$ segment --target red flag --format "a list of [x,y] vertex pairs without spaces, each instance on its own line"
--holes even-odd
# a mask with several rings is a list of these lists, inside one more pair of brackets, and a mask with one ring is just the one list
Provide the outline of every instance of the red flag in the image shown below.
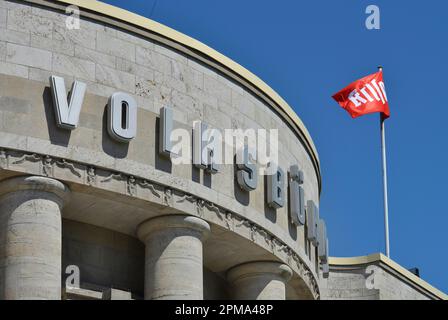
[[390,112],[388,104],[382,72],[380,70],[379,72],[369,75],[352,83],[337,93],[332,96],[339,104],[343,108],[354,118],[367,114],[377,112],[382,112],[385,118],[390,117]]

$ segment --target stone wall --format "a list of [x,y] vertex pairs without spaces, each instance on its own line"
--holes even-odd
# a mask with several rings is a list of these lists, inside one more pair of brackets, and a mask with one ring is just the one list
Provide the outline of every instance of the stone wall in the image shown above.
[[[138,100],[139,112],[138,134],[127,150],[126,157],[148,165],[157,165],[153,148],[156,118],[162,106],[172,106],[179,126],[191,128],[193,120],[202,120],[217,128],[278,128],[280,140],[280,166],[286,169],[297,163],[305,173],[306,198],[319,202],[316,174],[304,148],[281,118],[245,89],[212,70],[172,50],[150,41],[96,22],[81,20],[81,30],[69,30],[65,28],[65,15],[36,7],[5,1],[0,1],[0,15],[8,18],[0,26],[0,73],[20,77],[49,85],[48,78],[52,75],[63,75],[68,89],[75,78],[87,83],[89,94],[83,107],[79,128],[73,132],[68,144],[88,149],[104,151],[102,139],[104,107],[110,95],[118,90],[130,93]],[[235,197],[231,168],[224,168],[218,178],[212,179],[212,189],[229,197]],[[264,212],[264,193],[261,187],[256,196],[250,198],[251,205]],[[192,177],[191,169],[173,167],[173,174],[188,179]],[[43,128],[29,135],[43,139],[50,139],[47,128]],[[27,109],[21,109],[14,114],[6,114],[6,122],[19,114],[26,120]],[[278,212],[279,223],[286,225],[287,212],[283,209]],[[5,132],[18,131],[4,127]]]
[[[306,239],[303,226],[298,227],[292,224],[288,215],[288,204],[276,211],[266,205],[265,181],[260,179],[257,190],[249,193],[243,192],[235,182],[234,165],[222,165],[218,174],[210,176],[190,165],[174,165],[159,156],[157,131],[160,108],[166,106],[174,108],[175,127],[191,129],[193,121],[201,120],[218,129],[279,129],[279,165],[286,173],[291,165],[297,164],[304,173],[305,199],[319,203],[319,177],[308,150],[304,146],[313,142],[300,140],[296,132],[281,115],[252,91],[204,63],[154,40],[93,18],[81,17],[80,30],[66,29],[66,16],[62,11],[24,1],[0,1],[0,150],[9,157],[7,170],[0,171],[0,180],[19,174],[49,175],[41,159],[47,157],[55,168],[51,177],[69,183],[74,201],[61,213],[63,217],[101,227],[107,226],[111,232],[123,232],[136,241],[136,226],[143,221],[161,212],[144,209],[147,204],[132,198],[121,202],[103,190],[127,197],[135,195],[126,188],[127,179],[134,176],[155,183],[160,192],[177,190],[176,199],[187,193],[195,196],[194,204],[207,204],[210,213],[203,215],[212,225],[216,221],[230,232],[242,235],[258,245],[260,251],[252,250],[252,256],[289,261],[295,272],[292,281],[297,288],[302,288],[301,278],[305,278],[315,297],[318,297],[316,248]],[[49,83],[50,75],[63,76],[68,91],[75,79],[88,84],[78,127],[72,131],[60,129],[56,125]],[[130,93],[138,102],[138,128],[136,137],[128,144],[118,143],[108,136],[106,126],[106,105],[111,94],[118,91]],[[82,200],[94,194],[118,203],[94,215],[86,213],[87,206],[82,206]],[[105,176],[98,177],[93,193],[86,171],[92,167]],[[110,283],[115,274],[107,269],[98,282]],[[91,268],[93,276],[104,266],[104,262],[93,260]],[[126,283],[137,292],[141,290],[134,279],[117,279]],[[166,204],[165,197],[159,196],[154,206],[159,211]],[[181,203],[185,198],[175,204],[190,209],[194,203]],[[107,249],[88,246],[86,252]],[[112,224],[110,213],[120,215]],[[244,262],[245,254],[240,254],[237,263]],[[84,211],[75,209],[80,203]],[[216,214],[217,207],[224,209]],[[130,209],[135,202],[137,209]],[[123,207],[131,211],[119,211]]]
[[402,274],[381,263],[371,263],[357,266],[348,266],[344,267],[338,266],[330,266],[330,275],[328,279],[321,279],[321,285],[322,299],[329,300],[423,300],[434,299],[434,295],[407,278]]
[[[211,199],[218,197],[231,206],[233,202],[246,206],[265,216],[266,222],[283,228],[286,235],[300,247],[306,248],[303,227],[294,227],[289,220],[286,206],[276,212],[266,206],[264,183],[260,181],[258,189],[248,196],[242,193],[234,181],[233,166],[222,166],[219,174],[209,177],[190,166],[170,166],[155,153],[157,116],[162,105],[174,107],[176,126],[190,129],[194,120],[202,120],[217,128],[252,128],[279,129],[280,166],[286,171],[292,164],[299,164],[305,175],[306,198],[319,203],[319,194],[317,176],[309,157],[302,144],[292,131],[276,113],[246,89],[213,70],[173,50],[149,40],[98,22],[82,19],[80,30],[68,30],[65,26],[66,15],[58,12],[28,4],[0,1],[0,72],[3,76],[0,91],[2,106],[0,112],[2,137],[0,141],[3,146],[18,148],[24,145],[19,143],[26,138],[35,149],[31,151],[53,151],[57,156],[62,153],[55,146],[63,146],[65,153],[94,162],[99,165],[116,168],[129,167],[129,160],[144,170],[149,167],[168,172],[174,177],[206,186],[200,190],[202,196]],[[48,79],[51,75],[63,75],[68,89],[75,78],[88,84],[87,94],[80,119],[79,127],[70,134],[55,127],[52,114]],[[105,107],[108,97],[118,90],[130,93],[138,100],[138,135],[128,146],[114,142],[105,133]],[[30,87],[24,93],[21,81],[14,81],[6,76],[28,79]],[[309,250],[310,258],[314,262],[314,250]]]
[[321,282],[322,299],[327,300],[378,300],[380,297],[378,289],[368,289],[366,286],[366,282],[367,276],[363,267],[362,269],[342,270],[330,270],[330,274],[328,279],[323,279]]
[[[65,281],[69,273],[65,273],[67,266],[76,265],[80,272],[80,288],[95,292],[104,299],[104,294],[112,288],[127,292],[135,299],[143,299],[144,271],[144,244],[137,239],[118,232],[86,224],[64,219],[62,229],[63,233],[62,244],[62,270],[63,288],[67,287]],[[223,277],[204,268],[204,299],[228,299],[229,295],[227,283]],[[78,297],[84,299],[86,295]]]
[[[62,279],[65,280],[68,274],[65,273],[67,266],[72,265],[79,267],[80,273],[81,288],[102,291],[108,288],[113,288],[128,291],[138,297],[143,297],[144,271],[144,245],[139,240],[124,234],[86,224],[64,219],[62,229],[63,233],[62,242]],[[65,287],[65,281],[62,286]]]

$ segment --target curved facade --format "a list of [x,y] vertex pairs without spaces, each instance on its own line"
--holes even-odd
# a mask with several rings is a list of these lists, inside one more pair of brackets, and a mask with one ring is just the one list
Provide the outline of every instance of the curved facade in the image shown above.
[[[43,0],[11,1],[0,0],[0,299],[376,299],[448,299],[445,294],[381,254],[350,258],[329,258],[325,223],[318,211],[321,177],[317,151],[305,126],[284,100],[262,81],[243,67],[196,40],[153,21],[98,1],[82,0],[47,1]],[[218,145],[210,146],[206,128],[219,132],[243,132],[243,145],[232,145],[236,138],[232,136],[230,161],[217,163]],[[278,158],[267,156],[274,171],[258,173],[263,161],[249,156],[248,143],[252,140],[278,150]],[[193,162],[179,165],[172,137],[183,132],[186,151]],[[268,135],[276,129],[278,140],[276,145]],[[254,129],[256,138],[244,135]]]
[[[38,1],[0,2],[0,59],[0,211],[2,276],[0,297],[6,299],[45,298],[95,298],[120,294],[138,299],[215,299],[219,298],[252,299],[320,299],[319,282],[328,267],[326,239],[317,210],[321,183],[317,152],[305,127],[288,105],[270,88],[247,70],[197,41],[159,24],[114,7],[94,1]],[[237,177],[241,169],[233,163],[220,165],[217,174],[191,164],[174,165],[169,157],[164,157],[161,147],[165,123],[163,108],[169,108],[172,127],[190,132],[198,121],[220,131],[228,129],[278,129],[278,165],[283,172],[281,187],[276,195],[283,199],[281,204],[273,205],[268,195],[273,187],[269,176],[261,176],[253,191],[242,188]],[[79,28],[68,28],[65,10],[68,4],[76,4],[80,10]],[[126,105],[116,129],[113,124],[113,101],[124,97],[116,106]],[[128,139],[116,139],[127,126],[122,120],[135,121],[135,133]],[[79,117],[74,120],[70,118],[77,98],[81,107]],[[306,202],[308,210],[300,213],[313,216],[297,220],[295,213],[305,208]],[[135,120],[128,113],[134,101],[136,106]],[[291,207],[290,197],[294,197],[299,207]],[[79,280],[79,287],[66,285]],[[291,194],[293,188],[302,192]]]

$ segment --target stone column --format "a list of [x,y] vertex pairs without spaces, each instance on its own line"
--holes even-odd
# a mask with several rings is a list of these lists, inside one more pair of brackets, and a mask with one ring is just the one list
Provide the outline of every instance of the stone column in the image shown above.
[[50,178],[34,176],[26,176],[11,178],[0,182],[0,299],[16,300],[31,299],[44,299],[61,300],[61,261],[62,239],[61,209],[69,193],[69,189],[63,183]]
[[278,262],[260,261],[245,263],[231,268],[227,273],[227,279],[232,288],[232,295],[234,299],[239,300],[285,300],[286,294],[286,284],[292,275],[292,270],[285,264]]
[[150,219],[139,226],[137,231],[138,237],[146,244],[145,253],[145,299],[165,299],[176,300],[180,299],[195,300],[203,299],[203,240],[210,230],[209,224],[200,218],[184,215],[167,215]]

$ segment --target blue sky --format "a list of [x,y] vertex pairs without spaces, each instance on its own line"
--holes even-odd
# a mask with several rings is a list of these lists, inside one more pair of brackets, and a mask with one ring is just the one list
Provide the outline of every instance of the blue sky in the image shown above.
[[[355,256],[384,251],[383,212],[380,146],[379,116],[375,114],[353,119],[331,99],[331,95],[351,82],[376,71],[378,65],[382,64],[392,118],[387,121],[391,258],[407,268],[420,267],[421,277],[448,293],[448,278],[446,274],[448,259],[447,241],[448,211],[444,201],[448,191],[448,155],[446,139],[448,132],[447,84],[448,58],[448,2],[439,0],[417,1],[350,0],[304,1],[229,0],[225,1],[196,0],[192,1],[155,0],[107,0],[107,2],[151,18],[197,39],[233,59],[260,77],[288,101],[306,125],[317,147],[321,162],[323,185],[320,207],[321,214],[328,222],[331,256]],[[367,30],[364,24],[366,18],[365,9],[370,3],[380,7],[381,30]]]

